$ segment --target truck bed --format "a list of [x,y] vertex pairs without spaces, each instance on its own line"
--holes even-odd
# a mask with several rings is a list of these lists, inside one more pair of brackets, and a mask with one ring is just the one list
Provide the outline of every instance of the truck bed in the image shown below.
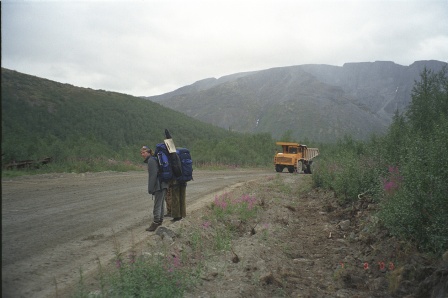
[[318,148],[307,148],[304,153],[304,160],[311,160],[315,157],[319,155],[319,151]]

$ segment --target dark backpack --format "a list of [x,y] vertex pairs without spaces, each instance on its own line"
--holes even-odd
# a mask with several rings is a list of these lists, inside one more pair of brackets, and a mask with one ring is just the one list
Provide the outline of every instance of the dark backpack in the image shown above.
[[170,161],[170,155],[164,143],[160,143],[156,145],[155,154],[154,158],[155,158],[158,163],[159,167],[158,176],[161,181],[163,181],[167,182],[173,179],[173,172],[172,167]]
[[190,152],[187,148],[177,148],[176,152],[180,160],[180,161],[182,172],[180,176],[176,177],[177,181],[181,182],[187,182],[191,180],[193,180],[193,169],[192,160]]
[[172,152],[174,153],[169,153],[169,159],[172,169],[174,177],[180,177],[182,174],[182,168],[181,161],[177,152]]

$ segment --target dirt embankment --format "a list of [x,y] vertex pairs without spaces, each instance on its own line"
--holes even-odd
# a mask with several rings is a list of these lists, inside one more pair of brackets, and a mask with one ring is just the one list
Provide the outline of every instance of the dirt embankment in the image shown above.
[[[349,207],[341,207],[331,192],[311,190],[311,175],[283,173],[248,183],[228,194],[234,198],[249,196],[256,199],[258,208],[257,218],[245,222],[232,217],[211,223],[212,203],[201,209],[194,211],[184,220],[169,226],[178,236],[164,239],[156,234],[140,250],[151,252],[161,247],[161,242],[173,249],[173,254],[181,251],[189,256],[187,266],[195,266],[200,262],[202,267],[199,286],[188,290],[185,297],[408,297],[446,297],[448,290],[448,264],[418,253],[413,247],[390,236],[386,231],[379,228],[376,216],[377,206],[365,196]],[[234,232],[229,249],[204,253],[191,246],[191,236],[200,230],[202,242],[212,246],[218,236],[217,231],[221,224]],[[200,258],[201,253],[208,256],[205,261]]]

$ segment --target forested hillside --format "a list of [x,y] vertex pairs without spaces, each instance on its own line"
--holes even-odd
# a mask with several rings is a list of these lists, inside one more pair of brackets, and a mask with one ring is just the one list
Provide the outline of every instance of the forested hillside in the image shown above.
[[199,121],[150,101],[127,95],[111,92],[81,88],[28,75],[2,68],[2,164],[8,163],[13,160],[40,159],[51,156],[54,161],[106,159],[140,161],[139,149],[143,145],[153,146],[164,140],[164,129],[168,127],[178,147],[188,147],[192,152],[195,162],[216,162],[238,164],[266,165],[270,163],[276,146],[269,134],[247,135],[228,131]]

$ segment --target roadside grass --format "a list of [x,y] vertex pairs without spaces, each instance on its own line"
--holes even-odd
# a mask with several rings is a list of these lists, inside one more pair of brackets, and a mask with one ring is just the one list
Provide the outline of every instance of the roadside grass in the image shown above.
[[[75,173],[98,172],[108,171],[121,172],[146,170],[145,164],[142,162],[135,162],[128,160],[119,160],[100,158],[86,158],[84,159],[72,159],[65,161],[54,162],[43,165],[36,165],[20,169],[2,169],[1,174],[3,178],[11,178],[30,175],[34,175],[56,173]],[[234,169],[259,168],[262,169],[269,167],[257,166],[252,166],[218,163],[194,163],[194,169],[199,170],[207,170],[216,171]]]
[[239,164],[233,164],[217,162],[194,162],[194,168],[197,169],[217,171],[221,170],[238,169],[256,168],[261,169],[271,169],[271,167],[264,165]]
[[140,170],[144,169],[143,165],[126,160],[122,161],[110,159],[98,158],[93,158],[91,159],[76,159],[60,162],[54,162],[40,166],[36,165],[31,167],[20,169],[12,169],[10,170],[2,169],[2,178],[12,178],[21,176],[45,174],[58,173],[76,173],[97,172],[110,171],[123,172]]
[[[209,260],[215,257],[229,254],[233,255],[233,262],[238,262],[238,257],[233,250],[232,241],[247,233],[255,233],[256,228],[260,241],[270,241],[271,223],[265,221],[263,213],[267,213],[266,204],[271,204],[275,199],[271,194],[276,193],[283,197],[295,196],[309,190],[309,186],[286,187],[279,174],[264,178],[263,189],[259,189],[260,184],[253,184],[249,183],[238,192],[228,192],[215,196],[214,200],[201,211],[201,215],[190,224],[185,226],[180,225],[177,234],[179,244],[161,239],[157,245],[149,246],[138,254],[134,251],[122,252],[117,241],[114,246],[115,258],[107,271],[98,261],[98,271],[96,290],[87,290],[87,286],[81,284],[84,279],[80,276],[80,285],[72,297],[182,297],[188,289],[200,285],[203,270]],[[312,185],[309,179],[305,184]]]

